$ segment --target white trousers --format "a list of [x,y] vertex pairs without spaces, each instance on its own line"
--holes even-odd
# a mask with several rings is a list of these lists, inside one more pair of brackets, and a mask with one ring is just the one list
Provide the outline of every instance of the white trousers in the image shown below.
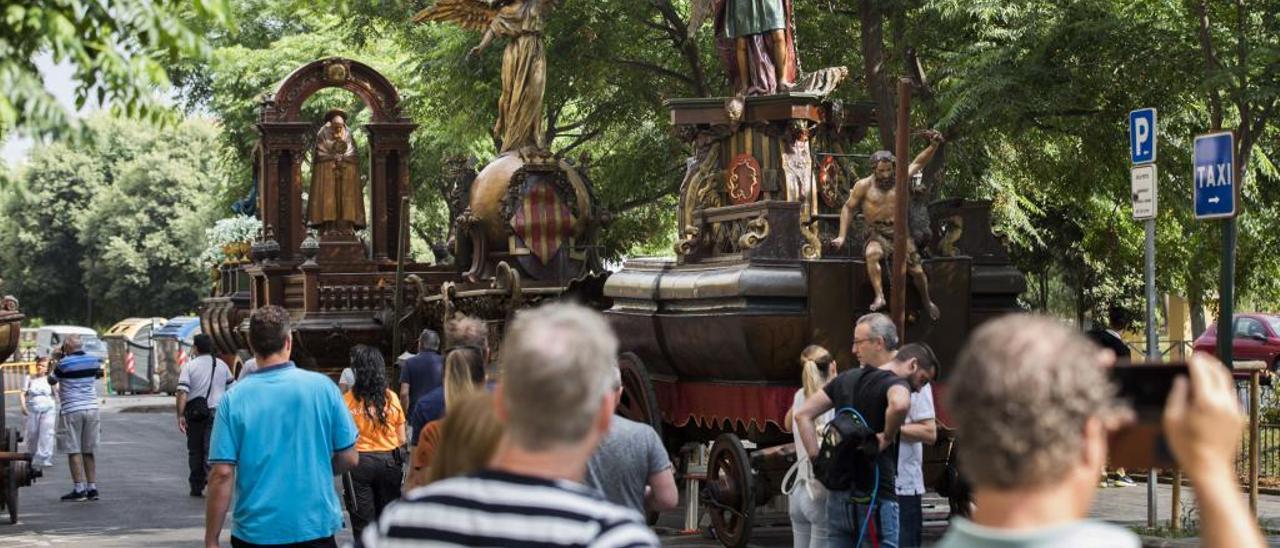
[[41,412],[29,412],[26,421],[25,451],[32,453],[32,465],[36,467],[52,467],[52,458],[55,441],[56,430],[57,408]]
[[828,528],[827,491],[819,486],[814,489],[818,496],[814,497],[810,495],[808,488],[802,483],[793,490],[789,497],[789,513],[791,520],[793,532],[793,546],[797,548],[826,548],[828,544]]

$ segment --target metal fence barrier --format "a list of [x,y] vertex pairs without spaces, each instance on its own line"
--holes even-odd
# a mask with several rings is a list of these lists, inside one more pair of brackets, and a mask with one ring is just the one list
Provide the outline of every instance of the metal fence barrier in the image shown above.
[[7,362],[0,365],[0,376],[3,380],[4,393],[7,395],[21,393],[25,386],[27,378],[34,373],[35,366],[35,362]]

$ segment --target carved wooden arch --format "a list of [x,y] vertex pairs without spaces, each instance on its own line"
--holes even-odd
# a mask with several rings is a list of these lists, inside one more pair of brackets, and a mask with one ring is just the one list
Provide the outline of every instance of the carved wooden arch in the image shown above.
[[269,102],[273,103],[263,113],[263,122],[300,122],[302,105],[315,93],[325,88],[342,88],[357,95],[372,110],[372,123],[395,123],[409,121],[401,115],[398,91],[381,73],[358,61],[337,57],[316,60],[297,69],[283,81]]
[[[317,129],[313,121],[302,120],[302,105],[320,89],[341,88],[357,95],[371,109],[371,120],[363,126],[369,137],[367,153],[369,157],[370,225],[374,262],[392,263],[399,255],[398,244],[403,198],[411,193],[408,166],[411,151],[410,135],[417,126],[402,115],[398,91],[384,76],[365,64],[346,58],[332,57],[311,62],[294,71],[282,81],[275,95],[266,96],[260,106],[260,120],[256,125],[260,138],[260,179],[261,217],[264,224],[273,227],[284,264],[300,264],[299,250],[307,230],[301,195],[308,182],[303,180],[302,164],[310,145],[309,138]],[[324,255],[336,262],[367,264],[360,246],[347,246],[343,255]],[[321,246],[327,243],[321,234]]]

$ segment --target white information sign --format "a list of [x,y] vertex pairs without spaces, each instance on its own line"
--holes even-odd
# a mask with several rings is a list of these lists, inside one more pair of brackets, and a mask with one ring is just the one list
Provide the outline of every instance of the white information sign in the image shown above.
[[1157,213],[1157,170],[1155,164],[1147,164],[1133,167],[1131,171],[1131,195],[1135,220],[1144,220],[1156,218]]

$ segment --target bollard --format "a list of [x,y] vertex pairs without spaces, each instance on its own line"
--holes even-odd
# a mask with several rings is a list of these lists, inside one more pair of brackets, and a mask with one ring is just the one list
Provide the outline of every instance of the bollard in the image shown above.
[[1249,449],[1249,486],[1250,490],[1249,499],[1251,510],[1256,520],[1258,515],[1259,483],[1259,434],[1260,378],[1261,370],[1254,370],[1250,373],[1250,406],[1249,429],[1250,440]]
[[1175,531],[1181,530],[1182,526],[1180,513],[1181,511],[1181,491],[1182,473],[1180,469],[1173,469],[1173,475],[1171,509],[1172,513],[1171,518],[1171,529]]
[[1267,364],[1261,361],[1235,361],[1233,364],[1236,371],[1249,372],[1249,410],[1248,452],[1249,498],[1250,508],[1256,520],[1258,513],[1259,438],[1260,376],[1266,370]]

